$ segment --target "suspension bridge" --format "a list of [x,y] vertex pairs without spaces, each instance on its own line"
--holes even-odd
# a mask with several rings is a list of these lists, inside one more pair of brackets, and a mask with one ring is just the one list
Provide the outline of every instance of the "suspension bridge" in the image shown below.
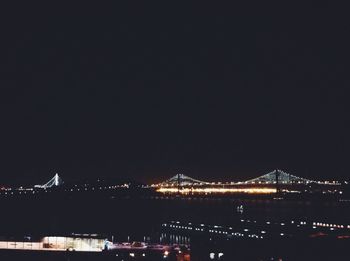
[[178,174],[160,183],[151,185],[161,192],[165,192],[174,193],[174,192],[187,194],[188,193],[236,193],[234,192],[243,193],[275,193],[281,191],[283,186],[284,188],[289,187],[284,191],[294,191],[290,188],[310,185],[340,185],[340,183],[333,181],[320,181],[303,178],[293,175],[281,170],[277,169],[255,178],[244,181],[232,182],[214,182],[204,181],[192,178],[183,174]]

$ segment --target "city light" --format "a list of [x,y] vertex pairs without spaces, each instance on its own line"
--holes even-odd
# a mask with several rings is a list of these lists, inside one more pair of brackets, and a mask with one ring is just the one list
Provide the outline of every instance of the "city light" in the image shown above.
[[276,193],[278,189],[274,188],[267,188],[269,187],[263,188],[209,188],[211,187],[203,188],[180,188],[182,189],[172,188],[162,187],[157,189],[157,192],[164,193],[171,193],[191,194],[211,194],[220,193],[224,194],[231,193],[239,193],[260,194],[269,194]]

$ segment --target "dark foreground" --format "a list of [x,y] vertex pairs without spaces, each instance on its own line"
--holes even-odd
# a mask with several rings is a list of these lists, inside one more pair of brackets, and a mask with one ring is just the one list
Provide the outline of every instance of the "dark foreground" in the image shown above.
[[[305,241],[281,240],[283,241],[258,241],[250,240],[224,241],[209,241],[198,238],[193,240],[191,256],[191,261],[227,260],[234,261],[270,261],[274,260],[293,261],[308,261],[312,260],[325,261],[349,260],[349,240],[333,240],[313,239]],[[131,257],[127,255],[116,255],[116,252],[110,251],[97,253],[75,252],[29,251],[0,250],[0,260],[22,261],[24,260],[47,261],[100,261],[114,260],[118,261],[135,260],[154,261],[161,260],[177,260],[174,256],[166,259],[162,256],[150,255],[146,257]]]
[[165,258],[161,255],[156,253],[147,253],[147,256],[130,256],[129,253],[120,254],[120,251],[117,255],[115,251],[94,253],[92,252],[64,252],[42,251],[4,250],[0,250],[0,260],[17,261],[31,260],[38,261],[102,261],[106,261],[111,260],[118,261],[125,260],[131,260],[156,261],[161,260],[176,261],[176,257],[172,256]]
[[285,239],[283,240],[264,240],[260,241],[252,240],[223,241],[217,240],[213,241],[203,240],[193,240],[192,243],[191,261],[198,261],[221,260],[238,261],[273,261],[312,261],[310,260],[325,261],[350,260],[349,248],[350,244],[350,240],[329,240],[319,239],[293,240]]

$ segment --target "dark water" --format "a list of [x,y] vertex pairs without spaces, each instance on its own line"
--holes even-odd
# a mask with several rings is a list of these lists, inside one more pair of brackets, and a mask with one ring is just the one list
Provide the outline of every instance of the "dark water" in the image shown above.
[[[319,202],[287,201],[266,199],[262,200],[254,199],[248,200],[214,199],[146,198],[112,198],[84,196],[75,198],[63,197],[53,197],[30,199],[0,200],[1,211],[0,224],[0,235],[6,236],[41,235],[65,235],[73,233],[96,233],[109,238],[113,237],[115,241],[138,240],[159,241],[162,233],[160,225],[164,222],[172,220],[179,220],[185,222],[189,222],[226,225],[230,225],[242,218],[247,218],[259,220],[305,220],[321,222],[342,223],[350,222],[349,203],[330,202]],[[265,254],[269,256],[275,252],[277,256],[283,256],[284,260],[293,260],[294,252],[285,246],[284,242],[275,242],[275,248],[264,248],[271,250],[267,253],[259,255],[246,259],[236,253],[237,260],[263,260]],[[199,256],[203,252],[207,257],[211,248],[215,249],[219,246],[202,238],[195,238],[191,240],[193,252]],[[248,248],[265,249],[261,246],[248,243],[223,243],[219,240],[215,243],[230,249],[234,249],[229,244],[240,245],[240,250]],[[340,252],[342,242],[333,242],[323,243],[318,247],[325,245],[333,252],[333,257]],[[299,245],[294,242],[290,243],[290,247],[310,249],[317,248],[317,244],[310,241]],[[35,260],[79,260],[79,257],[51,256],[43,259],[35,258]],[[298,260],[316,260],[306,254]],[[237,212],[237,206],[243,205],[243,213]],[[89,260],[95,258],[91,256],[82,260]],[[207,246],[204,250],[201,246],[203,244]],[[203,256],[196,260],[205,260]],[[16,260],[10,258],[1,260]]]
[[[349,203],[329,202],[312,202],[265,200],[250,200],[210,199],[170,199],[132,198],[110,199],[88,197],[84,198],[51,198],[11,200],[0,200],[1,211],[0,224],[0,234],[34,234],[39,232],[43,234],[88,233],[117,234],[127,232],[148,233],[156,231],[161,223],[173,220],[178,220],[186,222],[229,224],[242,217],[253,219],[287,220],[294,219],[324,222],[350,222],[350,210]],[[244,208],[243,215],[236,211],[241,204]]]
[[[78,199],[66,199],[62,200],[56,199],[12,200],[0,201],[1,213],[0,233],[34,233],[39,231],[43,233],[68,233],[72,232],[93,233],[117,233],[123,230],[134,230],[149,231],[156,228],[161,222],[178,219],[184,221],[218,223],[228,223],[241,216],[260,219],[305,219],[335,222],[349,222],[349,205],[331,202],[322,204],[316,203],[291,202],[267,200],[247,200],[243,201],[224,199],[151,199],[138,198],[120,199],[96,199],[87,197]],[[244,210],[243,214],[237,213],[236,207],[243,204]]]

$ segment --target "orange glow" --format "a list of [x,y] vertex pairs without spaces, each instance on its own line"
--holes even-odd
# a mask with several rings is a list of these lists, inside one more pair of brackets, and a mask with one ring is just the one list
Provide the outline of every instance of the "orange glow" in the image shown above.
[[277,192],[276,188],[183,188],[178,191],[178,189],[176,188],[163,188],[165,187],[157,189],[157,192],[164,193],[176,193],[180,192],[182,194],[209,194],[216,193],[220,194],[231,193],[239,193],[260,194],[268,194],[275,193]]

